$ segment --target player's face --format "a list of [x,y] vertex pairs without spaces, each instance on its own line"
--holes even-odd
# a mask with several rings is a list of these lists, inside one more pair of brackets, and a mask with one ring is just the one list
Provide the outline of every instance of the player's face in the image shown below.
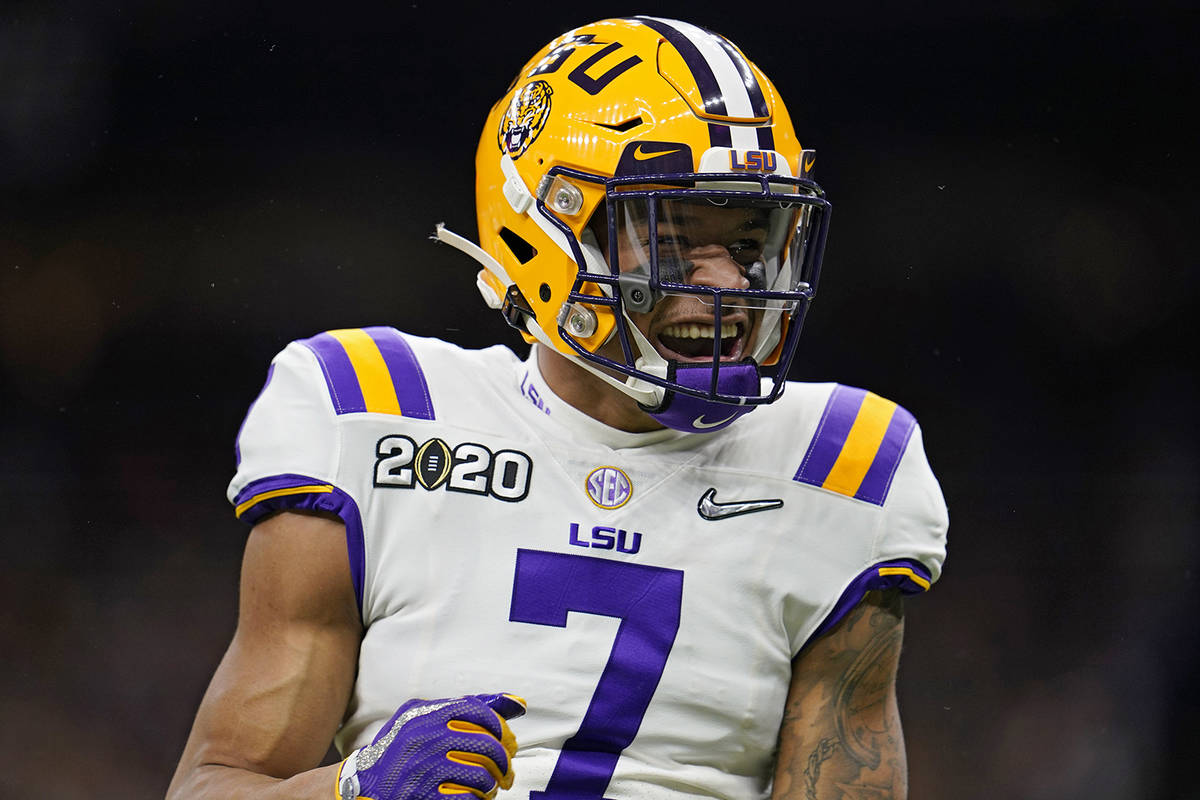
[[[659,280],[707,287],[740,289],[755,288],[755,269],[763,255],[769,227],[768,212],[761,208],[717,206],[705,200],[660,205],[656,230]],[[648,313],[629,312],[629,316],[663,358],[684,362],[712,361],[715,337],[720,337],[720,360],[735,362],[748,352],[761,314],[732,298],[722,304],[721,330],[715,330],[712,301],[708,298],[684,293],[666,294]],[[619,209],[616,247],[621,272],[647,270],[650,257],[649,223],[632,203]]]

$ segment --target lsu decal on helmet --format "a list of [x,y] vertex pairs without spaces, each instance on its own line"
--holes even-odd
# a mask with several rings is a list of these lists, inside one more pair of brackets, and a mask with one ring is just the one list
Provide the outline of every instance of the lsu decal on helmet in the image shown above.
[[[689,432],[714,431],[782,393],[805,312],[817,286],[830,208],[821,188],[810,177],[816,153],[801,148],[787,110],[769,79],[723,36],[682,21],[642,16],[599,21],[565,33],[538,52],[523,68],[488,116],[476,155],[479,246],[439,226],[435,237],[468,253],[483,265],[477,281],[482,294],[526,339],[555,349],[632,397],[663,424]],[[689,312],[688,324],[668,325],[648,336],[641,330],[657,305],[677,296],[699,298],[704,320]],[[698,279],[700,254],[715,249],[742,274],[734,288]],[[776,367],[773,381],[760,380],[761,366]]]

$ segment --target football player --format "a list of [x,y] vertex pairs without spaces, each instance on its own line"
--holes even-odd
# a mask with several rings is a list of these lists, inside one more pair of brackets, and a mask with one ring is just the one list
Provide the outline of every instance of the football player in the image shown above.
[[[905,797],[905,758],[894,685],[903,629],[901,595],[923,592],[939,577],[948,515],[913,416],[895,403],[853,386],[786,382],[805,311],[816,290],[830,208],[774,85],[731,41],[683,21],[634,16],[588,24],[553,40],[525,65],[487,118],[476,155],[479,245],[439,226],[434,236],[477,259],[482,296],[533,346],[524,360],[502,345],[475,352],[383,327],[330,331],[293,343],[278,355],[238,437],[238,468],[228,493],[238,516],[253,526],[245,551],[238,628],[202,703],[169,793],[173,798],[300,797],[388,800],[497,794],[537,800],[623,798]],[[345,759],[319,767],[332,739]]]

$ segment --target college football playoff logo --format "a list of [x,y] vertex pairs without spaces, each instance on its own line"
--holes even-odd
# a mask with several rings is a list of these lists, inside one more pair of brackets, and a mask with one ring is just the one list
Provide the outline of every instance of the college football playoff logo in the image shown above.
[[529,83],[515,92],[506,113],[501,119],[498,136],[500,149],[516,160],[522,155],[541,133],[548,119],[551,105],[552,86],[545,80],[537,80]]

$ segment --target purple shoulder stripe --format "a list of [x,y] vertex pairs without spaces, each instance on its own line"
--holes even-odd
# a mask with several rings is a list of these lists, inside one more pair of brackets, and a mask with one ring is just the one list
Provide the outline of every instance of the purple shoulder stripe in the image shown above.
[[403,416],[429,420],[435,420],[434,411],[424,373],[411,347],[400,332],[391,327],[379,326],[364,329],[376,344],[387,365]]
[[[401,416],[429,420],[436,419],[424,373],[410,345],[398,331],[385,325],[353,331],[325,332],[299,342],[315,353],[322,370],[335,411],[340,414],[374,411],[394,414],[397,407]],[[364,386],[370,386],[374,393],[371,397],[364,393]],[[378,368],[380,357],[387,374]],[[347,349],[346,341],[352,341],[352,352]],[[344,339],[348,334],[354,334],[353,340]],[[369,342],[362,338],[362,333],[369,337]],[[393,395],[395,400],[394,406],[389,402]]]
[[360,616],[363,609],[365,565],[365,545],[362,519],[357,504],[351,496],[337,487],[311,477],[294,474],[282,474],[253,481],[241,490],[233,501],[240,519],[252,525],[276,512],[291,509],[319,510],[336,514],[345,524],[347,549],[352,581]]
[[329,333],[325,332],[299,342],[315,354],[321,366],[336,414],[362,412],[366,410],[366,404],[352,363],[342,344]]
[[927,591],[931,583],[931,573],[922,563],[914,559],[899,559],[876,564],[860,573],[846,588],[833,608],[805,643],[805,647],[838,623],[859,603],[867,592],[875,590],[898,589],[905,595],[914,595]]
[[836,385],[828,400],[815,434],[810,444],[799,469],[794,477],[795,481],[821,487],[828,476],[843,447],[867,392],[862,389],[840,385]]
[[912,414],[902,407],[897,406],[876,455],[863,480],[855,497],[881,506],[888,494],[894,475],[916,425],[916,421]]
[[896,404],[857,388],[837,385],[832,392],[802,462],[793,479],[798,482],[822,488],[877,505],[882,506],[887,498],[893,479],[916,425],[913,415]]

